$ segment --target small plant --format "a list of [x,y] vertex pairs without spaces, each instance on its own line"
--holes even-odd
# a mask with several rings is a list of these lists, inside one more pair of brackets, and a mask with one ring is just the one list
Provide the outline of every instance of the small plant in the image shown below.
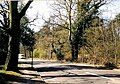
[[39,51],[38,50],[34,50],[34,56],[35,58],[39,58]]
[[107,62],[106,64],[105,62],[105,67],[109,69],[112,69],[117,68],[117,65],[113,63],[109,62]]

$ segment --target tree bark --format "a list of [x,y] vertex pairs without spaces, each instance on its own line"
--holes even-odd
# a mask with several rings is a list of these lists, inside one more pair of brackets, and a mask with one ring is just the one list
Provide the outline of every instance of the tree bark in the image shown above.
[[19,48],[20,33],[20,19],[19,19],[17,7],[18,1],[10,1],[9,7],[10,9],[10,17],[9,15],[10,21],[11,34],[10,32],[11,39],[10,46],[10,51],[11,55],[10,53],[10,58],[8,66],[8,69],[6,70],[11,70],[16,71],[17,69],[18,60]]
[[19,23],[20,20],[19,19],[14,17],[14,20],[12,22],[12,27],[11,25],[12,31],[11,36],[10,49],[11,56],[10,59],[8,66],[8,70],[17,71],[18,67],[17,69],[18,61],[19,48],[20,42],[20,34],[21,36],[20,31],[20,21]]
[[26,59],[27,57],[26,50],[26,46],[23,46],[24,50],[24,55]]
[[71,45],[72,46],[71,50],[72,54],[72,61],[77,61],[78,57],[78,44],[76,43]]

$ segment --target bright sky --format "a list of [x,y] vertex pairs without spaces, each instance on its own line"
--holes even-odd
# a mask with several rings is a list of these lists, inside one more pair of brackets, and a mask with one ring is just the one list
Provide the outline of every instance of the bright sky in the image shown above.
[[[52,12],[52,8],[51,10],[50,4],[54,3],[53,2],[53,0],[35,0],[37,1],[32,1],[34,2],[30,5],[33,6],[29,8],[27,12],[27,16],[32,20],[33,19],[37,16],[38,16],[38,19],[33,23],[37,26],[31,26],[32,29],[34,29],[34,31],[39,31],[43,24],[44,24],[44,20],[42,20],[42,16],[44,18],[49,18],[49,17]],[[112,0],[114,1],[106,5],[101,7],[100,9],[101,11],[101,15],[100,16],[106,19],[113,19],[115,16],[116,15],[119,13],[120,13],[120,0]]]
[[120,0],[112,0],[112,2],[101,7],[102,12],[101,10],[102,13],[101,16],[106,19],[111,19],[115,18],[115,17],[119,12],[120,14]]
[[37,17],[35,16],[38,16],[38,19],[33,23],[37,26],[32,25],[34,26],[31,26],[32,29],[33,27],[35,31],[39,31],[43,24],[44,24],[44,20],[42,18],[46,19],[49,18],[50,14],[51,12],[52,14],[52,9],[50,8],[50,4],[54,3],[53,2],[52,0],[39,0],[41,1],[35,0],[37,1],[33,1],[33,3],[31,5],[32,7],[28,9],[27,14],[27,15],[31,20]]

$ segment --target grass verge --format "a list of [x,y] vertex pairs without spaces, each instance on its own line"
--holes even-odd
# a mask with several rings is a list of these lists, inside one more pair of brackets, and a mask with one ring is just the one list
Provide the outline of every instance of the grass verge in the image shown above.
[[7,84],[7,81],[16,81],[20,79],[18,78],[22,75],[16,72],[10,71],[0,70],[0,84]]

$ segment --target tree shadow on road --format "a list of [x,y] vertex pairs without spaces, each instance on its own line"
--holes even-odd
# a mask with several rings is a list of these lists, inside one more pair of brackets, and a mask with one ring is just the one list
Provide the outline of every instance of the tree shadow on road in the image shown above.
[[[33,60],[33,63],[34,65],[46,63],[46,64],[57,63],[61,63],[58,61],[54,61],[44,60],[38,61],[40,60],[35,61],[37,60]],[[19,61],[19,64],[31,64],[32,62],[32,60],[29,60],[25,59],[28,61]]]
[[[32,71],[36,72],[36,69],[35,69],[31,67],[19,67],[19,69],[18,73],[22,74],[23,75],[36,76],[34,77],[41,76],[39,74],[35,74],[30,71]],[[25,73],[26,70],[28,73]],[[24,72],[24,70],[25,70],[25,71]]]
[[37,68],[35,69],[39,72],[44,72],[55,71],[68,70],[68,68],[56,66],[54,67],[45,67]]
[[106,70],[110,70],[104,67],[99,67],[89,66],[85,66],[71,65],[57,65],[59,66],[55,66],[45,67],[40,67],[35,69],[39,72],[43,72],[56,71],[67,70],[76,69],[80,70],[85,69],[97,69]]
[[44,83],[43,81],[39,80],[31,80],[23,77],[11,75],[2,73],[1,72],[0,77],[2,77],[2,80],[4,80],[4,82],[2,81],[0,81],[0,84],[11,84],[15,83],[18,84],[16,83],[21,84],[25,84],[23,83],[28,84],[32,84],[41,83],[39,84]]
[[[19,61],[19,64],[32,64],[32,61]],[[41,63],[38,61],[34,61],[34,63],[33,61],[34,65],[39,64]],[[43,63],[44,63],[44,62],[43,61]]]
[[[37,71],[32,67],[29,67],[28,65],[24,67],[23,66],[19,66],[18,69],[19,69],[18,73],[19,73],[23,76],[19,77],[14,77],[16,78],[18,78],[12,81],[11,79],[10,81],[13,82],[17,82],[21,84],[25,83],[26,84],[44,84],[46,83],[42,80],[41,79],[41,76],[38,74],[33,73]],[[40,79],[40,80],[33,80],[37,78],[38,79]],[[23,64],[25,63],[24,61]],[[9,81],[9,80],[6,80],[8,81]],[[27,63],[28,63],[28,62],[27,61]],[[12,84],[12,83],[11,82],[11,84]]]
[[76,65],[59,65],[57,66],[43,67],[37,68],[36,70],[41,73],[44,72],[46,72],[46,75],[43,75],[42,78],[46,79],[50,79],[60,77],[83,77],[81,78],[88,77],[97,77],[101,76],[106,77],[115,77],[119,78],[120,76],[120,74],[111,74],[97,75],[91,74],[87,73],[89,74],[83,74],[85,75],[82,74],[78,75],[80,74],[76,74],[72,73],[72,71],[71,72],[67,72],[67,74],[63,75],[55,75],[57,74],[53,75],[55,74],[49,75],[47,75],[47,72],[53,72],[57,71],[55,72],[59,71],[63,71],[64,73],[65,70],[76,70],[74,69],[80,70],[85,69],[100,70],[111,70],[104,67],[100,67],[88,66],[84,65],[86,66]]
[[97,77],[99,76],[93,75],[88,75],[90,74],[86,75],[82,75],[70,74],[72,75],[68,74],[66,75],[52,75],[42,76],[42,77],[47,79],[48,77],[48,79],[52,78],[63,77]]
[[103,74],[105,75],[101,75],[99,76],[110,77],[115,77],[120,78],[120,74]]
[[68,74],[66,75],[49,75],[43,76],[41,77],[45,79],[43,80],[49,79],[61,77],[67,77],[72,78],[70,77],[76,78],[74,77],[78,78],[79,77],[83,79],[85,78],[94,77],[101,77],[99,76],[108,77],[116,77],[120,78],[120,74],[111,74],[99,75],[92,75],[86,74],[88,75],[84,75],[80,74],[82,75],[70,74],[72,75]]

